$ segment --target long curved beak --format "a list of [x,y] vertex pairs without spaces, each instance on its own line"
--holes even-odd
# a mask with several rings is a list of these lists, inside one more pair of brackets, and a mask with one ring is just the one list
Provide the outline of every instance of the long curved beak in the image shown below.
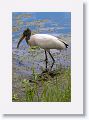
[[19,40],[18,45],[17,43],[17,48],[19,48],[19,46],[22,41],[25,37],[23,34]]

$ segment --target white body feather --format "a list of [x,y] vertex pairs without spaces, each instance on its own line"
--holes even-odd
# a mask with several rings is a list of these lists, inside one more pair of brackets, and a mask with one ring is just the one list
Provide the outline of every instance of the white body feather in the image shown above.
[[51,35],[45,34],[36,34],[31,36],[29,41],[28,42],[29,45],[32,46],[39,46],[40,48],[47,49],[65,49],[66,47],[64,43],[62,42],[63,40],[58,38]]

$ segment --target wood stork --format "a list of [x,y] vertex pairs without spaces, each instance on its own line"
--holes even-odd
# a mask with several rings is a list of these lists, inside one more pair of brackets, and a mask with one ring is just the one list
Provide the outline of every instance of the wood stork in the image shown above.
[[61,39],[51,35],[45,34],[37,34],[31,35],[31,31],[28,27],[26,30],[25,29],[17,45],[17,48],[19,48],[19,46],[22,40],[25,39],[28,45],[33,46],[38,46],[43,49],[45,50],[45,60],[47,61],[48,60],[47,55],[47,51],[51,57],[54,63],[55,61],[51,53],[50,54],[50,49],[56,49],[61,50],[67,48],[68,48],[68,44]]

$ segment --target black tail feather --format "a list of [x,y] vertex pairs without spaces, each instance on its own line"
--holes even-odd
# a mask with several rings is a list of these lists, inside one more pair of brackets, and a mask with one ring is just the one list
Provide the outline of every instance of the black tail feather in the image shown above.
[[66,48],[68,48],[69,45],[63,41],[61,41],[65,44]]

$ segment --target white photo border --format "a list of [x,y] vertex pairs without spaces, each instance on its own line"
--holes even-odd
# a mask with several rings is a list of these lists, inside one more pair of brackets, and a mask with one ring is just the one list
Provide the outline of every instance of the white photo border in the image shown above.
[[[5,1],[7,0],[1,0],[0,9],[1,9],[0,14],[1,12],[0,17],[1,37],[0,56],[1,54],[0,64],[1,68],[0,69],[1,76],[0,91],[1,93],[0,98],[1,100],[0,105],[2,109],[0,111],[1,113],[6,114],[83,114],[83,1],[81,0],[51,0],[53,1],[49,0],[27,0],[29,1],[23,0],[25,1],[20,0],[10,1],[12,0]],[[71,12],[71,102],[12,102],[12,12]]]

